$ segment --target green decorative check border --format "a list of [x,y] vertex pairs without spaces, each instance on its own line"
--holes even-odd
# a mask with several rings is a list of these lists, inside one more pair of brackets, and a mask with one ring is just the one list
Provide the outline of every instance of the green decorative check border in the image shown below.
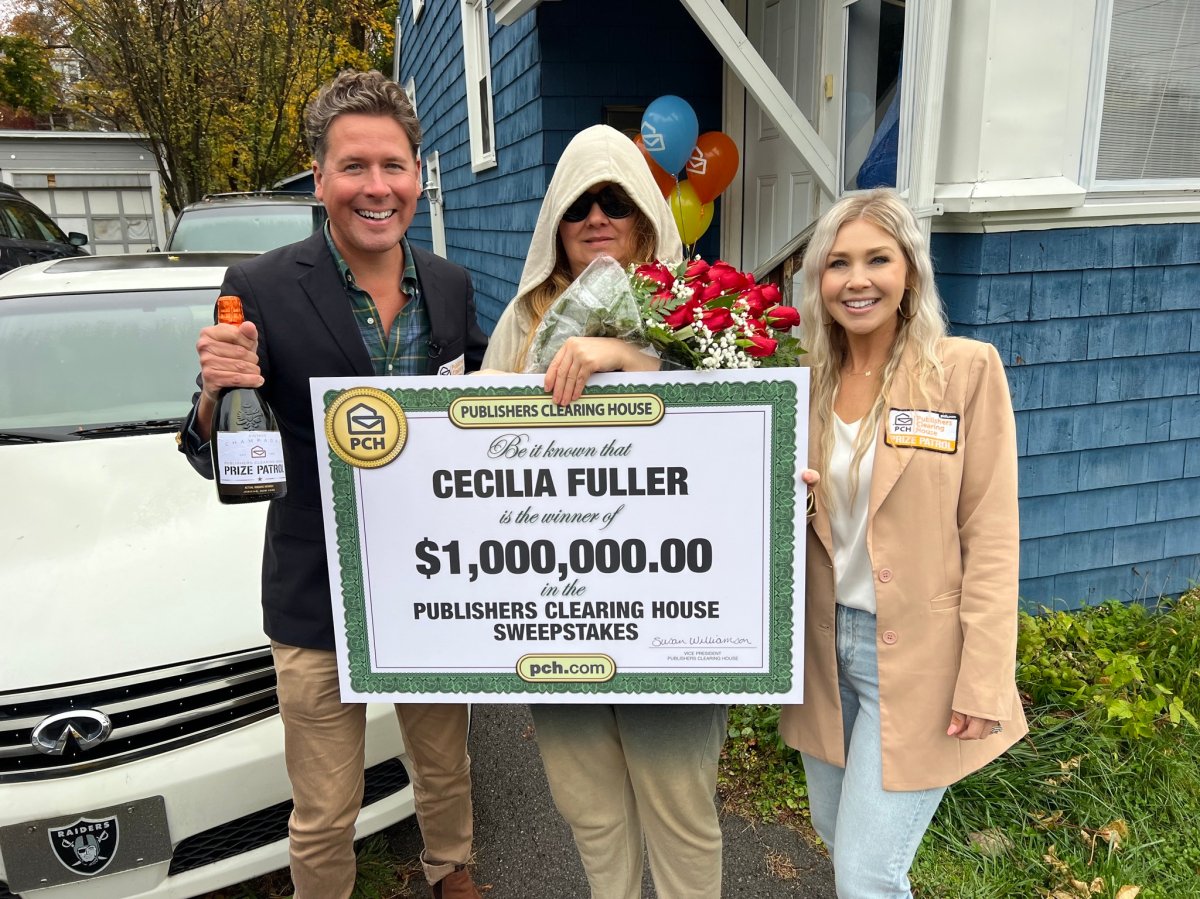
[[[797,501],[796,416],[797,384],[791,380],[734,382],[693,382],[589,387],[584,394],[654,394],[663,401],[669,414],[672,407],[767,407],[771,408],[770,467],[764,487],[769,492],[769,670],[763,673],[621,673],[604,683],[530,683],[520,678],[515,670],[495,673],[403,673],[375,671],[371,668],[357,495],[353,468],[330,450],[328,456],[331,475],[337,547],[351,686],[358,694],[423,693],[494,695],[513,694],[763,694],[788,694],[796,676],[792,651],[794,628],[792,600],[797,573],[793,569]],[[451,402],[462,397],[546,398],[541,387],[501,387],[474,385],[469,388],[389,388],[385,391],[408,413],[448,412]],[[326,412],[343,390],[330,390],[323,397]]]

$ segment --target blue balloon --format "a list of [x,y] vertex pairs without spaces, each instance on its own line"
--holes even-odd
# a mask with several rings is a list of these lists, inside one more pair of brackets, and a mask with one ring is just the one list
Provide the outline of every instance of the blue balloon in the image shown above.
[[698,122],[695,112],[687,101],[675,95],[663,95],[654,100],[647,106],[641,121],[641,133],[647,153],[668,173],[675,174],[682,170],[691,156],[698,134]]

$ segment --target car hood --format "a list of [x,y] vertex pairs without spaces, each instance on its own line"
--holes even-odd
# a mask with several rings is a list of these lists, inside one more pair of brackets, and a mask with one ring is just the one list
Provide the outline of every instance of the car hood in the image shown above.
[[213,485],[196,474],[176,449],[173,434],[156,434],[0,447],[0,620],[5,641],[0,656],[0,692],[107,676],[265,645],[260,608],[260,570],[266,503],[226,506],[218,502]]

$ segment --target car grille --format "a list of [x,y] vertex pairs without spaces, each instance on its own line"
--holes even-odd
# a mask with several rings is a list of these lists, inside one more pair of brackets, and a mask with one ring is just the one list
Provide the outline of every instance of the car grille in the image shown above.
[[[165,752],[264,719],[277,713],[276,680],[269,649],[265,647],[197,661],[53,687],[0,694],[0,784],[75,775]],[[45,755],[32,746],[33,729],[46,717],[71,710],[94,710],[106,714],[112,723],[112,734],[102,743],[84,752],[71,739],[62,755]]]
[[[182,841],[175,849],[168,875],[173,876],[244,853],[287,837],[292,804],[289,800],[192,836]],[[400,760],[392,759],[366,770],[363,808],[398,792],[408,785],[409,778]]]
[[[174,876],[245,853],[288,837],[288,821],[292,808],[292,801],[286,801],[191,836],[175,846],[168,876]],[[391,759],[366,770],[363,808],[403,790],[409,783],[409,777],[398,759]],[[19,895],[11,893],[4,882],[0,880],[0,899],[20,899]]]

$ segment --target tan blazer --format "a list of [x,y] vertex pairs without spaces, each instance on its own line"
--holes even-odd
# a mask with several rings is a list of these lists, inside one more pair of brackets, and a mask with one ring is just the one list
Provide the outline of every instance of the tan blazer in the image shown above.
[[[1028,732],[1014,678],[1017,622],[1019,548],[1015,425],[1008,385],[1000,358],[991,344],[949,337],[940,344],[945,378],[932,394],[934,410],[959,415],[958,446],[955,454],[887,445],[882,425],[877,439],[868,510],[868,549],[875,577],[884,789],[913,790],[949,785],[997,757]],[[819,503],[807,529],[807,554],[804,705],[784,706],[780,721],[781,736],[791,746],[839,767],[845,762],[835,643],[835,587],[831,530],[827,511]],[[1004,732],[976,741],[962,741],[945,735],[952,710],[1002,722]],[[888,408],[904,410],[927,408],[907,376],[912,367],[903,364],[894,378]],[[810,467],[816,467],[822,432],[815,414],[810,414]]]

